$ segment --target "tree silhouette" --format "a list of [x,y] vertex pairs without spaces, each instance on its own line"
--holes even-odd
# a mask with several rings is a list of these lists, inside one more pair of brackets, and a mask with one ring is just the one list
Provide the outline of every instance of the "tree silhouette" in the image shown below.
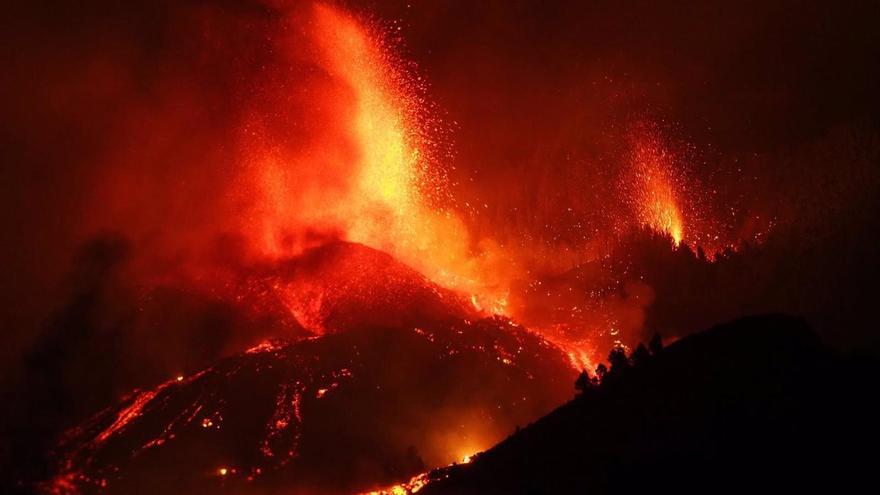
[[639,343],[638,345],[631,355],[632,366],[642,366],[650,360],[651,356],[648,350],[643,343]]
[[655,333],[648,345],[651,355],[655,356],[662,352],[663,348],[663,344],[661,335],[659,333]]
[[623,347],[618,346],[611,350],[608,360],[611,366],[610,372],[613,374],[618,374],[623,370],[630,367],[630,362]]
[[608,373],[608,369],[605,365],[604,363],[601,363],[597,366],[596,371],[596,376],[600,383],[604,380]]
[[577,392],[577,396],[582,397],[586,395],[596,387],[596,383],[594,379],[590,377],[586,370],[583,370],[579,375],[575,382],[575,388]]

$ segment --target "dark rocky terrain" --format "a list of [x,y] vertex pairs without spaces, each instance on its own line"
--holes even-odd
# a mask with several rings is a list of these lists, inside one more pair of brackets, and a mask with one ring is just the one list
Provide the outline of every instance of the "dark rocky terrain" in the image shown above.
[[880,367],[876,361],[835,354],[824,347],[801,321],[790,317],[773,315],[741,319],[685,338],[622,369],[612,370],[601,385],[587,389],[584,394],[478,456],[472,463],[435,471],[424,494],[675,493],[829,493],[857,492],[871,485],[880,430],[876,393]]
[[208,493],[223,489],[225,493],[273,492],[283,487],[284,493],[347,493],[411,476],[431,465],[443,465],[498,441],[517,427],[542,415],[569,396],[573,372],[563,354],[547,342],[503,319],[486,319],[477,322],[419,328],[367,328],[336,333],[294,343],[272,340],[190,376],[175,377],[153,389],[138,391],[67,433],[56,452],[54,477],[41,486],[44,491],[75,489],[85,493]]

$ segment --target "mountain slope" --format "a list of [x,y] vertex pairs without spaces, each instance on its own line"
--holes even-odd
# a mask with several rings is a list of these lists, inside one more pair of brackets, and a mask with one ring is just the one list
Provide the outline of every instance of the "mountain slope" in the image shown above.
[[825,349],[802,322],[782,315],[745,318],[684,339],[639,365],[610,375],[600,387],[579,397],[477,457],[473,463],[433,472],[434,480],[420,494],[508,493],[631,493],[652,491],[659,493],[734,493],[777,490],[794,493],[822,488],[836,491],[869,479],[878,443],[877,405],[872,402],[879,370],[876,363],[840,358]]
[[365,327],[292,343],[272,341],[226,359],[191,377],[175,377],[153,389],[140,391],[67,433],[56,453],[56,475],[42,486],[45,492],[160,493],[207,493],[222,489],[227,493],[282,490],[286,493],[351,493],[423,471],[426,465],[443,465],[498,441],[520,424],[537,418],[568,397],[573,373],[564,354],[549,343],[503,319],[488,319],[470,323],[404,328]]

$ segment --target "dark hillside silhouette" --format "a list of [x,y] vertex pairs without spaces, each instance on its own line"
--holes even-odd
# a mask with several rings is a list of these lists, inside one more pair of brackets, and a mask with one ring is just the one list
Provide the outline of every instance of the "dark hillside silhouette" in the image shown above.
[[449,475],[426,486],[425,494],[502,493],[506,494],[583,493],[804,493],[821,489],[838,494],[868,481],[878,442],[878,409],[874,396],[879,368],[876,362],[844,357],[827,350],[801,320],[777,314],[741,319],[686,338],[617,372],[611,371],[605,381],[588,395],[582,395],[477,457],[472,464],[453,467],[433,475]]

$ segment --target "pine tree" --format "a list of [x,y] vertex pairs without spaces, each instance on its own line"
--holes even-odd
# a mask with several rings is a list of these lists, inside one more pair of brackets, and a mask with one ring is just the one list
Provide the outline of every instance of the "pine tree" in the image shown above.
[[604,363],[601,363],[597,366],[596,371],[596,376],[600,383],[603,382],[606,377],[608,373],[608,370]]
[[662,352],[663,348],[663,344],[661,335],[659,333],[655,333],[648,345],[650,352],[652,356],[656,356]]
[[611,352],[608,359],[611,366],[610,372],[613,374],[618,374],[623,370],[630,367],[630,362],[623,347],[615,347]]
[[594,382],[589,375],[585,369],[579,375],[575,383],[575,387],[578,396],[583,396],[589,392],[594,386]]
[[648,350],[643,343],[639,343],[639,344],[636,348],[631,355],[632,366],[642,366],[650,360],[651,356]]

